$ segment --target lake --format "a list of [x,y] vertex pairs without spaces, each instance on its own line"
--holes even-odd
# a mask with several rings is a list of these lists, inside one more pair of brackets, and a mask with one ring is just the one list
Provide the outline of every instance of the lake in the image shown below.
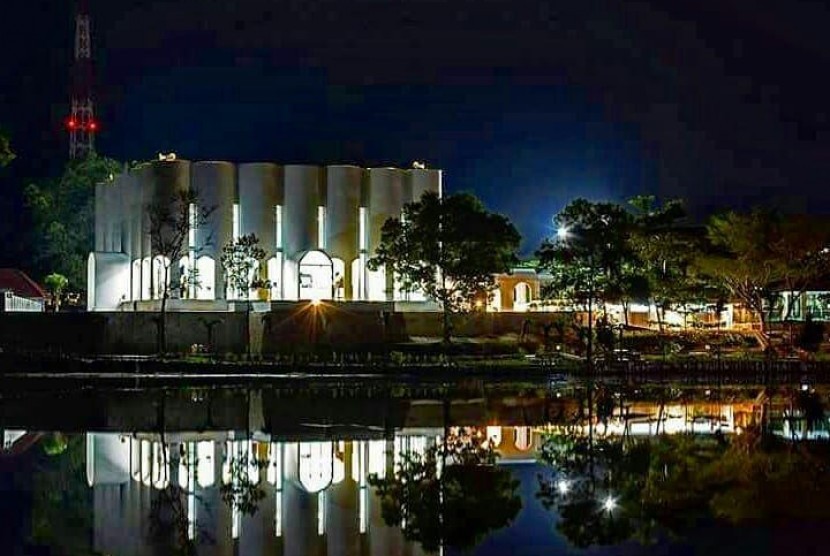
[[16,382],[0,388],[0,423],[3,451],[0,460],[0,554],[142,555],[171,554],[237,555],[536,554],[825,554],[824,534],[830,514],[828,428],[824,408],[828,393],[822,385],[683,386],[587,382],[580,380],[432,380],[428,382],[317,377],[253,382],[247,385],[157,386],[106,386],[106,382]]

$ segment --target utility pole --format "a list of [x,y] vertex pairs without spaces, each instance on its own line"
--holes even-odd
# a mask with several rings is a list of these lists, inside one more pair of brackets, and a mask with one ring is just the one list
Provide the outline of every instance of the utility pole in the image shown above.
[[75,30],[74,61],[71,72],[71,91],[70,98],[71,112],[66,124],[69,135],[69,159],[82,159],[94,152],[94,137],[99,127],[94,115],[94,105],[92,97],[92,71],[90,18],[87,0],[78,0],[75,18]]

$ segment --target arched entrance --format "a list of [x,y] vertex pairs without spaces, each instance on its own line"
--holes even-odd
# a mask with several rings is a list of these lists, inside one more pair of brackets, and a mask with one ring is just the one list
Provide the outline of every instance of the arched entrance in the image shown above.
[[197,258],[195,267],[196,271],[196,282],[194,285],[194,295],[195,299],[204,300],[215,300],[216,266],[214,259],[206,254]]
[[299,259],[298,270],[298,299],[303,300],[316,300],[331,299],[333,291],[333,264],[327,253],[317,250],[307,252]]

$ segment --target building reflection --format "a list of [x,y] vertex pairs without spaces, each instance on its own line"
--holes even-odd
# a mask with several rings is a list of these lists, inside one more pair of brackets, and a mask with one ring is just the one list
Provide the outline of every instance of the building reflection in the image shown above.
[[[405,453],[424,453],[430,446],[441,442],[448,429],[441,427],[403,427],[390,434],[375,430],[362,430],[350,438],[328,439],[313,435],[277,438],[260,431],[249,434],[234,432],[167,433],[163,438],[157,433],[132,433],[98,432],[86,434],[87,479],[94,492],[94,549],[102,553],[130,556],[158,554],[160,548],[149,539],[153,506],[162,491],[172,484],[181,487],[181,508],[186,514],[186,537],[197,542],[199,554],[214,555],[414,555],[423,553],[419,545],[405,540],[400,528],[387,526],[382,519],[380,501],[367,481],[372,473],[382,477],[393,472]],[[738,432],[754,420],[757,408],[752,402],[731,404],[697,403],[663,405],[633,402],[616,411],[608,421],[596,424],[595,433],[642,435],[685,432],[705,434]],[[493,424],[477,427],[482,438],[490,439],[498,452],[500,465],[534,463],[542,435],[555,425],[543,424],[534,426]],[[236,492],[243,483],[264,493],[253,516],[223,498],[222,491]]]

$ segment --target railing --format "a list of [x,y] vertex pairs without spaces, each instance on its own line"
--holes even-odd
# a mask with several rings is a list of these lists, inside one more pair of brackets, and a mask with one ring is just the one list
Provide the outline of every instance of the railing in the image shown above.
[[44,312],[44,300],[36,300],[17,296],[12,292],[7,290],[0,292],[2,295],[2,304],[0,304],[0,312]]

